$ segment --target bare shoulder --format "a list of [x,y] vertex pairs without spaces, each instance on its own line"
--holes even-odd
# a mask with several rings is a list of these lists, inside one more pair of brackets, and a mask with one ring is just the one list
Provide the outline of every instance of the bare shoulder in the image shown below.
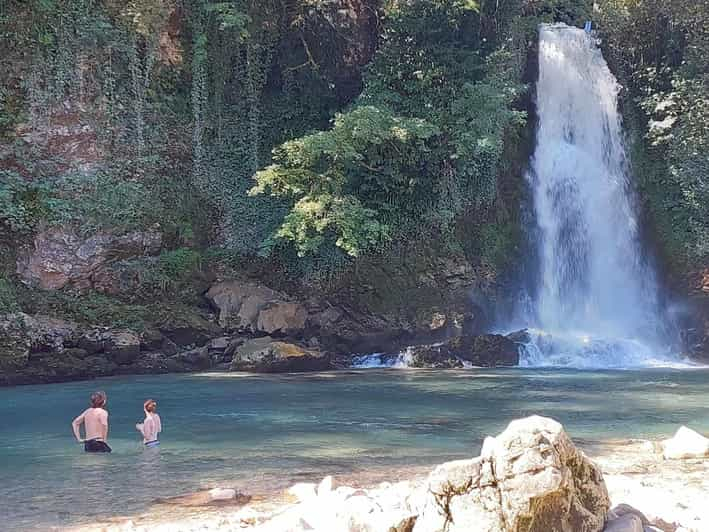
[[104,424],[106,424],[108,419],[108,413],[105,409],[95,408],[97,409],[92,409],[94,410],[93,414],[98,421]]

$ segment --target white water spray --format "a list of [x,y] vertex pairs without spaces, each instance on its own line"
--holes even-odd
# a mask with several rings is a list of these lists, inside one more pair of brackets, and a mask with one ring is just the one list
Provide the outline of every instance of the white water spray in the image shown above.
[[534,210],[537,227],[536,243],[540,265],[539,285],[529,322],[536,323],[542,332],[532,332],[532,342],[526,346],[523,363],[527,365],[567,365],[579,367],[613,367],[647,365],[658,360],[670,360],[667,350],[669,343],[659,301],[656,277],[652,267],[643,256],[638,236],[638,224],[629,188],[626,156],[622,140],[621,122],[617,108],[617,96],[620,88],[591,36],[579,29],[558,24],[540,26],[537,96],[538,125],[537,143],[528,178],[534,197]]

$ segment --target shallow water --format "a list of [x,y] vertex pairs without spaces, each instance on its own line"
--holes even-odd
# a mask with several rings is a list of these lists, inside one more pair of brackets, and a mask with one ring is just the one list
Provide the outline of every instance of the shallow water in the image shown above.
[[[536,413],[558,418],[576,440],[588,443],[612,439],[666,437],[682,423],[709,432],[709,370],[666,370],[589,371],[529,369],[477,370],[456,371],[376,370],[276,376],[213,374],[109,378],[98,381],[0,389],[0,514],[3,530],[42,530],[144,511],[156,499],[216,486],[234,487],[250,494],[267,492],[303,480],[316,480],[327,474],[359,476],[364,479],[383,469],[403,470],[477,454],[484,435],[499,433],[511,419]],[[73,439],[69,422],[84,409],[90,391],[104,388],[109,397],[111,455],[86,455]],[[161,450],[143,450],[133,425],[142,418],[142,401],[149,397],[157,399],[164,426]]]

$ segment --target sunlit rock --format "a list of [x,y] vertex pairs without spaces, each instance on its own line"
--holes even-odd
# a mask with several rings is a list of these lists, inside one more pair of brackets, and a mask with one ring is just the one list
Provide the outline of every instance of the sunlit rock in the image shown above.
[[304,348],[290,343],[275,341],[270,337],[263,337],[246,341],[236,348],[230,367],[231,371],[249,371],[269,373],[296,371],[316,371],[329,368],[329,356],[317,350]]
[[217,501],[230,500],[236,498],[236,490],[229,488],[216,488],[209,490],[209,496],[212,501]]
[[479,532],[507,531],[544,532],[555,530],[572,532],[601,531],[610,503],[601,472],[582,452],[575,447],[558,422],[548,418],[533,416],[524,419],[513,421],[504,432],[495,438],[487,438],[481,457],[442,464],[429,477],[427,499],[414,528],[415,532],[458,531],[475,530]]
[[663,455],[665,459],[699,458],[709,456],[709,439],[703,436],[695,431],[682,425],[677,431],[673,437],[662,442],[663,450]]

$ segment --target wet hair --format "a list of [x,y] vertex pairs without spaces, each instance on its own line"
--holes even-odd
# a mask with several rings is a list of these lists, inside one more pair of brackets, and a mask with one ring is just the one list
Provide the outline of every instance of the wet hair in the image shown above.
[[107,401],[107,397],[105,392],[101,391],[97,391],[92,393],[90,397],[90,404],[92,408],[101,408],[105,405]]
[[147,412],[149,412],[154,413],[157,408],[157,402],[151,399],[149,399],[144,402],[144,407]]

